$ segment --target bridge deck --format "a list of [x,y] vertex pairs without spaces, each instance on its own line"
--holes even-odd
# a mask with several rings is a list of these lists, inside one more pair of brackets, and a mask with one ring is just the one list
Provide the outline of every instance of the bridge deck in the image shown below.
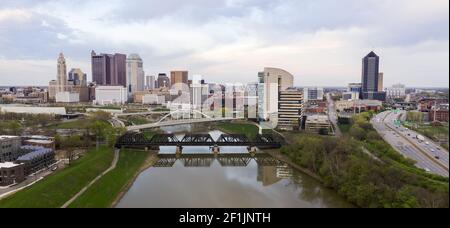
[[171,146],[176,146],[180,147],[187,146],[241,146],[264,148],[277,148],[281,147],[281,142],[277,141],[273,135],[267,134],[263,134],[257,135],[256,139],[251,140],[242,134],[222,134],[216,141],[208,134],[187,134],[180,140],[173,134],[156,134],[150,139],[146,138],[142,133],[134,133],[132,134],[126,134],[118,138],[116,145],[116,147],[148,147]]

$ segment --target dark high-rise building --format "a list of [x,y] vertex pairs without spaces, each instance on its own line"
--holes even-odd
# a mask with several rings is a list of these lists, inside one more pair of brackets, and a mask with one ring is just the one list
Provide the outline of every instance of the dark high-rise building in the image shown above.
[[171,83],[169,79],[165,73],[160,73],[158,76],[156,83],[156,88],[160,88],[164,87],[169,88],[171,87]]
[[97,55],[93,50],[91,54],[92,64],[92,81],[99,85],[119,85],[126,86],[126,55],[122,54],[117,54],[117,53],[113,55],[109,54],[103,54]]
[[386,98],[385,92],[378,90],[379,80],[379,66],[380,58],[373,51],[363,58],[362,62],[362,81],[361,79],[362,84],[361,93],[362,91],[361,98],[364,99],[371,99],[376,100],[385,101],[385,96]]

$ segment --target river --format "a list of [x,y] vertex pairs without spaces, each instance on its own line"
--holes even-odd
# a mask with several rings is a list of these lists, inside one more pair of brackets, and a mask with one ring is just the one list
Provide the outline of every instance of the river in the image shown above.
[[[175,156],[176,147],[161,147],[159,154],[160,159],[155,166],[149,168],[140,174],[130,188],[117,205],[120,208],[229,208],[318,208],[353,207],[333,191],[324,187],[316,180],[304,174],[293,169],[286,164],[271,157],[263,152],[258,151],[252,158],[245,147],[222,147],[220,154],[214,155],[208,147],[184,147],[181,157]],[[165,128],[166,132],[174,133],[189,130],[189,126]],[[208,131],[215,140],[223,133],[218,131]],[[178,134],[178,138],[182,138],[183,134]]]

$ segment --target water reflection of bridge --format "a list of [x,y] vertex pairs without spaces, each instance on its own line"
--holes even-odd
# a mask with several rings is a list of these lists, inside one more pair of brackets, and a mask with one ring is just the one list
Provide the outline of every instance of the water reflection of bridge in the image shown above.
[[266,153],[236,153],[220,154],[214,153],[216,154],[158,154],[159,159],[153,167],[173,167],[177,160],[180,160],[185,167],[210,167],[216,159],[222,167],[246,167],[254,159],[259,166],[276,166],[283,165],[284,163]]

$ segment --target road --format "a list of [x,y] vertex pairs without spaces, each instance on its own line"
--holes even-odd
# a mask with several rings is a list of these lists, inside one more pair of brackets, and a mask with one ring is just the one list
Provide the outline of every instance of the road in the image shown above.
[[[396,127],[393,121],[398,119],[401,114],[405,114],[405,112],[401,112],[395,113],[391,111],[386,111],[375,116],[371,121],[372,124],[377,131],[383,138],[387,142],[402,155],[417,162],[416,166],[432,173],[447,177],[449,176],[448,165],[449,167],[449,155],[447,151],[438,145],[429,140],[425,142],[420,142],[416,139],[417,133],[403,127]],[[428,142],[428,145],[425,143]]]
[[116,117],[114,117],[109,120],[109,121],[113,127],[125,127],[125,124],[120,120]]
[[335,134],[335,136],[340,137],[342,136],[342,133],[339,127],[338,126],[338,119],[334,104],[334,102],[329,93],[327,93],[326,98],[327,96],[328,108],[328,115],[331,122],[333,126]]

